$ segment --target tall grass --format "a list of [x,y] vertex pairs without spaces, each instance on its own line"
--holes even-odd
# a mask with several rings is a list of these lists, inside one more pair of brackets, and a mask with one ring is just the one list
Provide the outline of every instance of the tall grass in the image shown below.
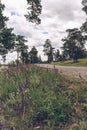
[[[45,130],[49,129],[56,130],[61,129],[61,130],[65,127],[68,127],[68,124],[73,122],[76,115],[78,116],[76,118],[77,120],[86,120],[86,115],[85,117],[86,111],[86,104],[87,100],[86,99],[87,95],[86,90],[87,86],[83,87],[85,89],[82,89],[82,95],[81,92],[81,84],[82,83],[78,82],[78,85],[72,81],[70,81],[63,77],[59,74],[57,69],[50,70],[48,69],[43,69],[30,65],[32,66],[21,66],[16,68],[16,67],[9,68],[0,72],[0,107],[0,113],[1,113],[0,117],[0,121],[4,128],[7,129],[11,129],[9,128],[14,127],[18,130],[31,130],[35,128],[39,128]],[[81,104],[81,101],[83,101],[83,99],[85,104],[82,104],[81,108],[82,110],[81,115],[76,114],[76,105],[78,108],[78,104]],[[71,86],[72,84],[77,89],[73,89]],[[84,92],[85,91],[85,95],[83,94]],[[80,119],[79,119],[79,115],[80,117]]]

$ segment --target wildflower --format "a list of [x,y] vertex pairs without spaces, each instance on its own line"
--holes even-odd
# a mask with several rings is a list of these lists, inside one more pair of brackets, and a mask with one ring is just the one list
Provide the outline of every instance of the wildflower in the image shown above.
[[0,130],[4,130],[3,127],[3,125],[0,121]]
[[54,68],[53,71],[54,74],[58,74],[58,69],[56,68]]
[[24,86],[23,83],[19,83],[18,88],[19,86],[19,92],[22,93],[23,91]]
[[26,77],[24,85],[26,89],[27,88],[28,88],[30,83],[28,78]]

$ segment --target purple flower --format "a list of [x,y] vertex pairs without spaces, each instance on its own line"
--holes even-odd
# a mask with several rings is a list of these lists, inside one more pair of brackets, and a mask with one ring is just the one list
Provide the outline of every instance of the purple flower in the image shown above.
[[27,88],[28,88],[30,83],[28,78],[26,77],[24,85],[26,89]]
[[18,103],[13,106],[15,111],[17,111],[17,112],[21,110],[22,106],[21,107],[21,103]]
[[58,69],[56,68],[54,68],[53,71],[54,74],[58,74]]
[[3,125],[0,121],[0,130],[4,130],[3,127]]
[[19,83],[19,84],[18,88],[19,86],[19,91],[20,93],[23,92],[24,85],[22,84],[24,83]]

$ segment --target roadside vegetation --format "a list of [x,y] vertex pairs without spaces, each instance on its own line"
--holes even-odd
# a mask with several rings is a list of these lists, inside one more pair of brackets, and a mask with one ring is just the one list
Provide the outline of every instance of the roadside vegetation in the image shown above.
[[74,79],[69,80],[59,74],[57,69],[50,70],[48,69],[42,69],[34,66],[26,65],[28,66],[12,67],[11,67],[7,69],[0,72],[0,127],[3,127],[4,130],[11,130],[14,128],[17,130],[30,130],[35,129],[40,130],[38,129],[45,130],[70,130],[70,128],[72,128],[71,130],[85,130],[86,127],[87,129],[87,85],[85,82]]

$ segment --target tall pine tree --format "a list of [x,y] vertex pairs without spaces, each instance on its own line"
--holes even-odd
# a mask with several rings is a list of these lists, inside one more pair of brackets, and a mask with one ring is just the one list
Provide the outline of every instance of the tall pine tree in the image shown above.
[[47,57],[48,58],[47,62],[49,63],[53,61],[53,50],[50,39],[46,39],[44,46],[43,45],[44,49],[43,51],[44,53]]
[[[87,18],[86,21],[82,24],[81,29],[82,32],[84,32],[84,37],[86,41],[87,39],[87,34],[86,36],[87,30]],[[87,0],[83,0],[82,2],[83,8],[82,9],[86,14],[87,16]]]
[[4,12],[5,7],[1,2],[0,0],[0,54],[2,57],[5,62],[5,60],[6,54],[14,48],[15,41],[14,43],[15,38],[15,34],[12,33],[13,29],[12,28],[8,28],[6,24],[6,23],[8,20],[8,18],[7,17],[3,15],[3,10]]
[[28,9],[28,12],[26,16],[25,14],[26,19],[30,22],[38,24],[42,23],[41,22],[41,18],[40,20],[39,16],[41,13],[42,8],[41,4],[41,0],[27,0],[27,4],[30,6],[26,9]]

